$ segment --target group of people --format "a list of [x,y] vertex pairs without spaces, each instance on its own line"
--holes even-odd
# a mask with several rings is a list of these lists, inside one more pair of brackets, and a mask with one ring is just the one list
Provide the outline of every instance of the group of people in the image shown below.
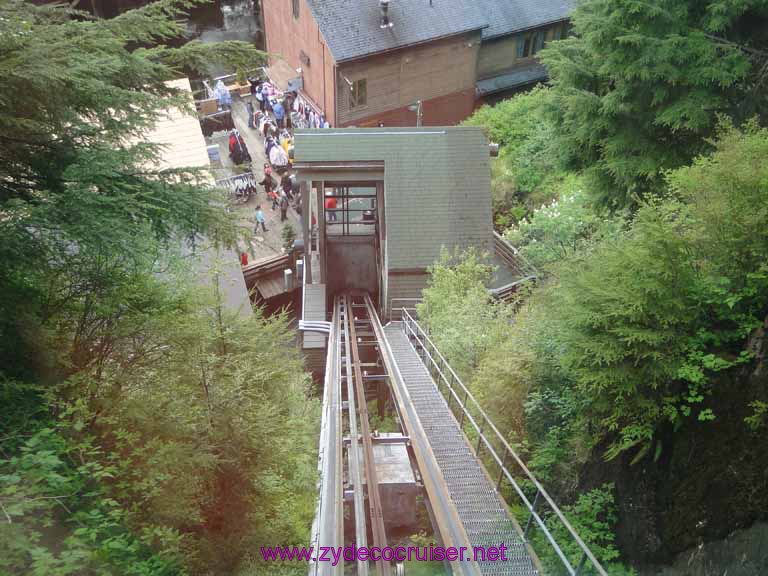
[[[288,210],[292,205],[299,214],[301,210],[300,202],[295,192],[294,178],[290,174],[290,149],[293,143],[292,129],[296,127],[331,128],[329,124],[322,114],[306,103],[302,97],[295,91],[280,92],[272,83],[256,78],[248,78],[252,98],[246,103],[248,114],[248,126],[259,131],[264,139],[265,153],[268,163],[264,164],[264,177],[258,184],[263,186],[273,211],[280,209],[280,222],[286,222]],[[262,206],[258,205],[255,211],[255,232],[267,232],[266,219]],[[279,179],[279,183],[273,175],[273,169]]]
[[[272,167],[268,164],[264,164],[264,178],[258,183],[265,188],[267,199],[272,201],[272,210],[280,209],[281,222],[287,221],[287,213],[292,202],[297,212],[300,212],[300,206],[294,193],[294,185],[293,178],[288,172],[284,172],[280,178],[279,184],[272,175]],[[260,225],[263,231],[267,231],[261,205],[256,207],[256,232]]]

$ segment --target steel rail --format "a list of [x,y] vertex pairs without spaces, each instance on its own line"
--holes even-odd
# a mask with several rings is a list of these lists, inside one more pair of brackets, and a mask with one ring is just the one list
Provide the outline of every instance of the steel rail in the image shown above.
[[[343,318],[342,322],[343,330],[338,331],[339,336],[344,338],[345,367],[347,387],[347,410],[350,434],[350,443],[348,448],[349,458],[349,472],[352,481],[355,517],[356,543],[357,547],[367,547],[367,529],[364,491],[360,468],[359,439],[358,434],[354,384],[352,376],[352,358],[350,350],[350,336],[348,326],[348,317],[351,312],[351,307],[345,296],[336,298],[335,308],[339,311],[339,317],[343,306]],[[368,576],[368,562],[357,559],[357,575],[362,576]]]
[[[445,480],[411,400],[402,375],[397,364],[370,297],[366,294],[365,302],[373,330],[380,345],[379,349],[382,360],[390,377],[391,387],[397,410],[406,433],[411,440],[411,445],[433,512],[438,531],[445,547],[465,548],[471,551],[472,547],[454,504],[450,498]],[[452,573],[456,576],[480,576],[481,572],[478,564],[471,557],[450,562]]]
[[[347,341],[351,347],[354,377],[356,389],[362,439],[364,451],[364,461],[374,546],[382,550],[387,547],[387,538],[384,524],[378,480],[372,445],[364,383],[362,376],[355,324],[356,318],[349,319],[351,314],[347,313],[345,317],[345,323],[349,328],[350,337]],[[382,559],[375,564],[379,576],[392,576],[391,563]],[[348,294],[346,300],[350,305],[350,312],[352,299]],[[348,363],[350,358],[346,357]]]
[[[449,392],[447,399],[449,407],[454,399],[461,412],[460,427],[466,418],[479,436],[475,453],[479,459],[482,445],[486,448],[499,467],[500,473],[497,489],[501,486],[502,477],[507,479],[527,509],[530,515],[523,535],[525,538],[533,520],[538,525],[570,576],[579,576],[588,560],[600,576],[609,576],[605,570],[540,483],[530,471],[519,456],[509,444],[470,392],[426,333],[406,309],[402,309],[402,323],[404,332],[409,339],[413,337],[423,351],[422,359],[430,362],[430,371],[437,373]],[[536,509],[539,502],[542,497],[581,550],[581,557],[575,569],[565,555]],[[505,466],[510,456],[537,490],[532,504],[519,484]],[[504,448],[504,456],[500,458],[497,452],[484,434],[485,429],[490,429]],[[479,424],[469,411],[468,406],[469,401],[483,420]],[[445,374],[445,370],[450,376],[450,380]],[[426,344],[431,348],[432,353],[428,350]],[[458,385],[459,392],[455,391]]]

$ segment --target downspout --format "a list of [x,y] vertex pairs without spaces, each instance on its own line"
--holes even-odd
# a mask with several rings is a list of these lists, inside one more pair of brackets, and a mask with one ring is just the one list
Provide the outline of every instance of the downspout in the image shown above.
[[[327,115],[327,90],[326,81],[327,83],[326,76],[326,48],[324,43],[322,43],[323,65],[323,103],[324,111]],[[335,117],[334,120],[335,123]]]

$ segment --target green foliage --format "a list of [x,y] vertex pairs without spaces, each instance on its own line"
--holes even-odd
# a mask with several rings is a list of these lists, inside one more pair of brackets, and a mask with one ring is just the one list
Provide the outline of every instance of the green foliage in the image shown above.
[[663,191],[665,170],[682,166],[707,149],[706,139],[716,127],[715,112],[725,112],[740,121],[767,108],[759,72],[765,61],[767,6],[762,0],[733,3],[715,1],[673,0],[657,3],[638,3],[631,0],[590,0],[579,4],[572,17],[575,35],[550,45],[541,55],[551,75],[551,123],[556,126],[557,146],[573,165],[584,170],[589,179],[588,188],[599,205],[613,209],[636,205],[651,192]]
[[463,254],[456,253],[452,255],[444,250],[439,259],[429,270],[430,276],[429,284],[422,294],[423,300],[417,307],[419,317],[441,351],[461,377],[468,377],[484,353],[499,342],[508,322],[509,310],[503,305],[493,301],[487,289],[493,270],[476,251],[470,250]]
[[[255,66],[263,55],[245,43],[178,44],[184,27],[179,18],[195,1],[160,0],[106,21],[62,8],[9,0],[0,5],[0,155],[0,439],[0,574],[231,574],[258,543],[304,543],[314,510],[317,404],[306,396],[307,381],[284,318],[237,317],[223,308],[218,279],[217,246],[235,241],[234,225],[198,170],[162,170],[159,148],[143,139],[165,109],[176,105],[193,113],[187,96],[164,84],[185,71],[223,63],[245,69]],[[201,268],[188,248],[198,249],[201,236],[212,273],[210,294],[195,292]]]
[[765,221],[768,190],[765,170],[756,158],[768,157],[768,133],[754,128],[743,134],[731,129],[724,132],[715,154],[669,176],[672,189],[684,202],[675,199],[645,204],[639,210],[629,232],[601,241],[590,251],[578,254],[557,268],[558,282],[550,287],[544,304],[560,324],[554,338],[561,350],[560,360],[563,370],[574,378],[577,388],[589,401],[588,418],[620,438],[607,453],[609,457],[639,444],[647,450],[658,426],[665,421],[678,426],[691,415],[705,422],[717,416],[716,408],[705,406],[713,375],[750,360],[744,347],[749,333],[763,322],[768,294],[765,259],[768,254],[768,237],[761,223]]
[[754,412],[749,416],[745,418],[745,421],[748,426],[753,432],[759,430],[765,424],[768,419],[768,403],[761,401],[753,401],[750,405]]
[[561,162],[558,151],[550,145],[553,140],[553,125],[545,120],[543,112],[549,101],[549,92],[547,88],[539,87],[527,93],[519,94],[492,107],[484,106],[465,121],[465,125],[482,126],[486,131],[491,141],[501,144],[499,158],[492,163],[492,189],[493,209],[497,226],[503,229],[524,217],[530,210],[551,197],[551,185],[558,181]]
[[[164,545],[160,552],[153,552],[148,544],[153,534],[149,531],[139,538],[128,529],[125,510],[110,496],[103,483],[115,477],[116,467],[100,463],[101,452],[87,436],[73,443],[54,427],[43,427],[22,442],[14,456],[0,460],[0,509],[4,521],[0,523],[0,573],[57,576],[92,573],[143,576],[157,576],[181,574],[178,552],[179,534],[163,532]],[[61,543],[56,548],[45,544],[53,539]]]
[[214,62],[222,52],[237,52],[253,61],[261,54],[241,43],[171,48],[157,42],[178,38],[184,27],[175,20],[192,3],[164,0],[108,20],[82,18],[60,7],[10,0],[0,3],[0,72],[6,80],[0,86],[0,183],[0,208],[4,216],[0,222],[0,259],[4,267],[0,279],[0,358],[7,373],[24,378],[33,377],[18,360],[18,350],[26,351],[22,357],[33,356],[41,327],[53,316],[95,288],[80,276],[92,265],[98,268],[106,260],[113,266],[131,269],[134,256],[138,261],[153,257],[147,239],[173,243],[202,233],[232,238],[232,227],[196,170],[160,170],[157,146],[143,142],[142,136],[170,105],[189,109],[188,96],[168,88],[163,82],[179,76],[179,67],[191,64],[187,54],[194,49],[198,65],[207,53]]
[[542,269],[573,254],[598,238],[618,231],[622,223],[620,218],[601,218],[594,212],[580,177],[569,175],[558,187],[560,191],[558,198],[534,211],[529,218],[525,218],[505,231],[505,238],[520,251],[522,255],[538,268]]
[[[574,504],[564,507],[563,511],[576,532],[601,564],[611,576],[631,576],[635,572],[627,569],[619,563],[619,553],[614,543],[613,528],[617,520],[612,484],[606,484],[601,487],[582,494]],[[584,553],[561,522],[551,513],[546,517],[545,522],[571,564],[576,567]],[[559,559],[541,534],[537,534],[534,541],[537,550],[542,556],[542,561],[546,567],[548,574],[567,574]],[[584,569],[583,574],[596,574],[588,561]]]

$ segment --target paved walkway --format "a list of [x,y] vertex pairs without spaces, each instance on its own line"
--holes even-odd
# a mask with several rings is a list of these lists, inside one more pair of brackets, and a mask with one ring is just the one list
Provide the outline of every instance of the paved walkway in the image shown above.
[[[266,221],[267,233],[260,231],[252,235],[248,249],[250,262],[258,262],[284,253],[282,236],[284,227],[291,225],[298,239],[302,234],[300,217],[292,207],[288,209],[288,221],[280,222],[280,209],[271,210],[272,202],[266,196],[263,187],[259,186],[257,195],[252,195],[248,203],[232,204],[232,208],[237,212],[239,225],[253,233],[255,226],[255,207],[261,205]],[[251,169],[259,182],[263,177],[263,166],[266,162],[263,141],[257,130],[248,127],[246,103],[250,96],[241,98],[237,97],[233,98],[232,118],[244,139],[252,160]],[[222,166],[213,170],[216,180],[244,172],[234,165],[229,157],[228,142],[228,132],[217,132],[207,139],[210,144],[218,144]],[[274,180],[279,181],[279,177],[273,173]]]

